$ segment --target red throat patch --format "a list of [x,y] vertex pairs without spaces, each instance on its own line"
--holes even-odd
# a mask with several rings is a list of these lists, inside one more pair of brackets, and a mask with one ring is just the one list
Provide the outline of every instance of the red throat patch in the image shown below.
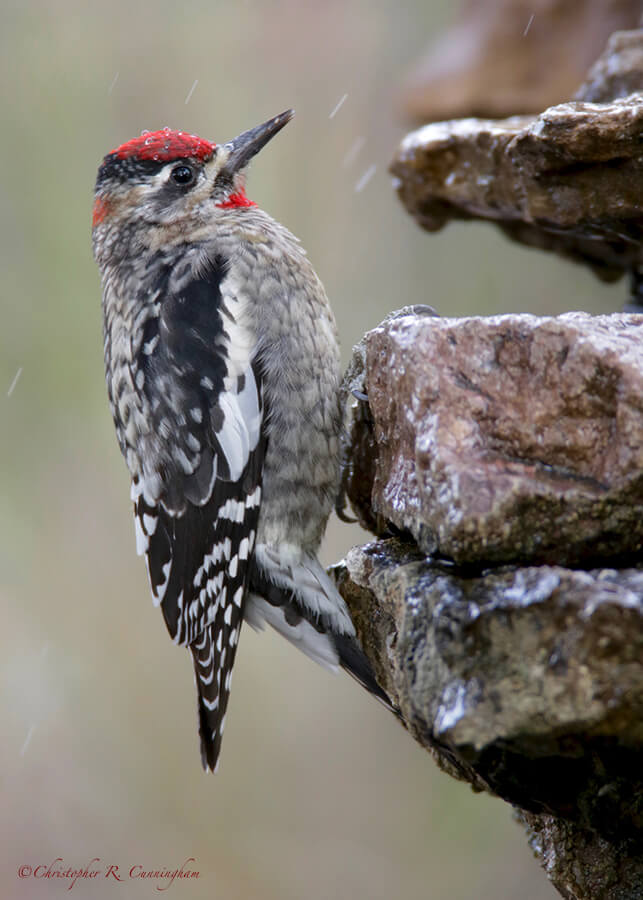
[[217,208],[227,209],[243,207],[252,207],[258,205],[253,201],[249,200],[246,195],[244,187],[234,193],[229,195],[225,201],[216,204]]
[[166,162],[186,158],[208,159],[214,151],[216,145],[193,134],[173,130],[167,127],[158,131],[152,132],[143,132],[140,136],[129,141],[109,152],[122,159],[148,160]]

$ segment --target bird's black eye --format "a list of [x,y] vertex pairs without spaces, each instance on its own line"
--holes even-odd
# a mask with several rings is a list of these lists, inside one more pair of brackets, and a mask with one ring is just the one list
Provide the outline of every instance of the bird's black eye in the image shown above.
[[179,165],[172,169],[171,174],[172,179],[178,184],[185,186],[190,184],[194,179],[194,173],[192,168],[187,165]]

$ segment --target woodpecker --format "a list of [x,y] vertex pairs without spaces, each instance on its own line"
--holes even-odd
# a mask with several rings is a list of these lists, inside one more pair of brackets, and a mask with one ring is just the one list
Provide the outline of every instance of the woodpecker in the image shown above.
[[347,607],[316,556],[338,485],[340,356],[334,318],[323,287],[297,238],[246,197],[245,176],[250,159],[292,119],[291,109],[221,145],[169,128],[141,134],[106,155],[98,171],[93,212],[93,250],[101,275],[106,383],[119,444],[130,473],[138,554],[145,556],[154,603],[160,606],[173,641],[189,649],[194,662],[202,765],[207,770],[217,770],[232,670],[243,619],[259,630],[267,623],[319,663],[331,669],[343,666],[382,702],[390,706],[358,642]]

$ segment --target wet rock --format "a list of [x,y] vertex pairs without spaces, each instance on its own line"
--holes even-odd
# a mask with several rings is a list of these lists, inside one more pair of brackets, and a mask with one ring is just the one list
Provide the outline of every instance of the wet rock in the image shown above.
[[561,895],[568,900],[598,900],[632,900],[643,897],[643,856],[638,848],[636,839],[607,840],[592,830],[584,830],[567,821],[550,816],[521,813],[517,817],[527,829],[530,844],[535,854],[540,860],[548,876]]
[[363,525],[386,538],[352,550],[333,571],[379,681],[398,707],[406,728],[447,773],[511,802],[528,831],[530,843],[560,895],[575,900],[623,900],[643,894],[643,577],[643,315],[591,316],[578,312],[553,318],[518,315],[453,320],[436,318],[425,308],[409,307],[392,314],[357,346],[345,382],[344,492]]
[[333,571],[381,683],[400,708],[405,725],[446,771],[515,805],[529,829],[531,844],[563,896],[577,899],[640,897],[633,888],[643,883],[643,859],[640,855],[643,809],[643,568],[578,571],[559,566],[506,566],[476,574],[429,559],[413,545],[390,538],[353,549]]
[[[640,153],[640,135],[643,128],[643,30],[615,35],[578,95],[586,102],[573,101],[552,107],[536,117],[524,116],[501,120],[465,119],[430,124],[405,137],[390,165],[401,201],[422,227],[434,232],[453,219],[482,219],[495,223],[507,236],[522,243],[561,254],[567,258],[587,264],[603,280],[613,280],[642,264],[643,217],[640,186],[643,181],[643,158]],[[639,91],[622,97],[622,93],[637,86]],[[611,91],[618,96],[608,102],[605,95]],[[601,102],[587,102],[589,97],[601,98]]]
[[344,490],[362,524],[377,534],[408,532],[424,553],[446,557],[462,565],[547,562],[578,566],[640,553],[643,545],[643,315],[590,316],[579,312],[548,319],[519,314],[489,318],[443,319],[409,313],[390,318],[366,335],[354,356],[347,385]]
[[[643,315],[632,315],[435,319],[404,309],[367,334],[355,352],[346,383],[343,490],[362,524],[384,539],[351,551],[334,572],[380,682],[398,706],[405,726],[448,772],[513,804],[549,877],[563,897],[582,900],[643,898],[643,460]],[[512,239],[584,262],[606,281],[631,274],[631,310],[643,310],[642,207],[643,31],[615,34],[573,101],[554,106],[539,115],[500,120],[463,119],[426,126],[404,140],[392,165],[401,200],[424,228],[437,231],[453,218],[490,220]]]
[[639,830],[643,825],[643,775],[638,754],[643,747],[643,569],[573,571],[560,566],[504,567],[475,576],[427,559],[416,547],[392,538],[352,549],[336,574],[366,648],[380,662],[379,677],[417,740],[435,751],[449,750],[460,761],[463,773],[475,773],[477,783],[526,810],[560,816],[607,835]]
[[[377,457],[377,446],[373,432],[373,419],[365,389],[365,372],[366,368],[365,345],[363,340],[353,348],[353,355],[346,370],[340,392],[342,405],[346,411],[346,432],[341,446],[342,456],[341,464],[342,484],[336,507],[337,514],[345,521],[352,521],[346,514],[346,503],[349,498],[361,527],[378,534],[387,529],[386,521],[373,509],[371,502],[371,492]],[[419,304],[405,307],[390,313],[383,322],[383,326],[397,318],[409,316],[420,318],[427,317],[437,317],[437,312],[431,306]]]
[[575,99],[584,102],[607,103],[618,98],[624,98],[631,94],[643,91],[643,43],[641,29],[629,31],[618,31],[612,34],[603,53],[590,69],[584,83],[575,95]]

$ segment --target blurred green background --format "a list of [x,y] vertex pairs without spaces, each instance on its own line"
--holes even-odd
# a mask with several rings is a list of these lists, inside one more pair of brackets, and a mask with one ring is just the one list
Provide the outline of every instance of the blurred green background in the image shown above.
[[[385,168],[406,126],[395,118],[395,94],[405,69],[454,12],[449,2],[297,2],[291,0],[138,4],[132,0],[90,5],[76,0],[20,3],[4,0],[0,14],[2,101],[0,408],[2,412],[0,536],[2,784],[0,897],[65,896],[69,883],[17,878],[19,864],[46,864],[57,857],[78,868],[98,856],[103,864],[172,868],[192,856],[201,879],[172,885],[172,896],[274,900],[306,898],[521,898],[544,900],[555,896],[505,805],[450,780],[377,703],[347,677],[328,675],[275,635],[243,631],[219,776],[205,776],[199,765],[192,672],[188,654],[173,647],[149,595],[143,563],[135,556],[127,474],[114,438],[104,388],[98,275],[90,251],[90,217],[95,170],[105,152],[143,130],[172,125],[220,142],[288,107],[296,107],[297,117],[254,163],[248,193],[301,238],[326,286],[336,313],[346,361],[353,343],[391,309],[426,301],[446,315],[617,309],[625,286],[605,287],[581,269],[510,244],[484,225],[456,225],[433,237],[420,231],[398,204]],[[149,883],[96,881],[75,885],[74,897],[141,897],[155,892]],[[324,561],[334,561],[365,536],[333,520],[324,547]],[[372,165],[376,174],[357,192],[355,187]],[[344,93],[348,96],[334,118],[328,117]]]

